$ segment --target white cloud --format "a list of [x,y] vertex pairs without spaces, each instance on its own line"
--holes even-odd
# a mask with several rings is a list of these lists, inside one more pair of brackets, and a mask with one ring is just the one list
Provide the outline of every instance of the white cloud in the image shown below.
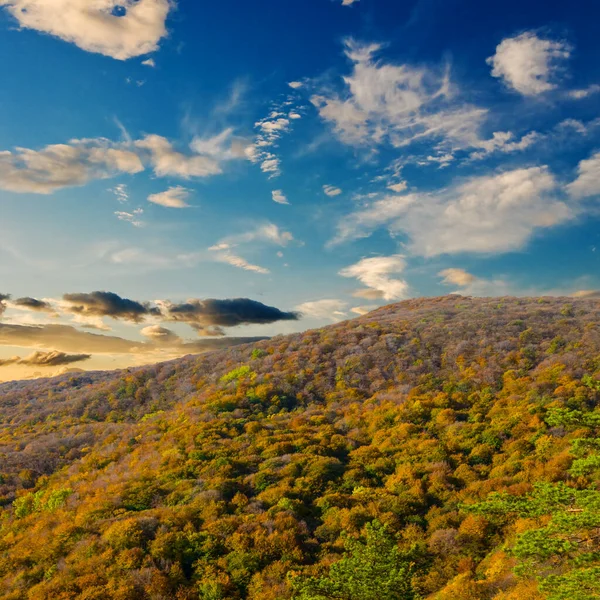
[[[302,118],[298,110],[289,108],[297,102],[291,94],[286,100],[278,102],[272,104],[269,114],[256,122],[254,127],[257,133],[254,143],[244,149],[245,157],[252,162],[260,165],[262,172],[268,174],[270,179],[277,177],[281,174],[281,161],[274,151],[281,137],[290,131],[292,122]],[[300,82],[290,82],[289,86],[295,89],[302,86]]]
[[265,223],[252,230],[239,234],[228,236],[222,239],[208,249],[213,255],[213,260],[227,263],[238,268],[263,274],[267,274],[271,271],[261,266],[257,265],[251,263],[244,258],[231,252],[236,247],[251,243],[263,243],[284,247],[294,240],[293,236],[290,232],[281,230],[278,226],[272,223]]
[[191,191],[181,186],[174,186],[176,187],[171,187],[166,191],[154,194],[148,195],[148,201],[169,208],[185,208],[189,206],[186,201],[189,197]]
[[360,0],[342,0],[342,6],[350,6],[359,1]]
[[345,240],[367,237],[379,227],[387,227],[392,234],[402,233],[408,237],[407,246],[415,254],[428,257],[446,253],[473,252],[481,253],[514,251],[522,248],[537,230],[551,227],[568,220],[574,216],[574,211],[563,202],[556,199],[557,183],[546,167],[531,167],[492,175],[474,177],[434,194],[410,194],[402,196],[389,196],[371,203],[365,208],[350,214],[339,223],[337,236],[330,244],[335,244]]
[[341,270],[339,274],[345,277],[353,277],[357,279],[367,287],[382,293],[382,298],[386,300],[402,299],[407,297],[409,287],[406,281],[400,279],[392,278],[392,274],[402,273],[405,269],[406,263],[404,256],[400,255],[387,256],[367,258],[362,259],[357,263]]
[[251,242],[263,242],[284,247],[294,240],[293,236],[290,232],[282,230],[275,224],[268,222],[246,232],[225,237],[208,249],[211,250],[220,250],[227,249]]
[[371,300],[378,300],[382,299],[384,294],[381,290],[377,290],[368,288],[359,289],[352,293],[353,297],[361,298]]
[[511,132],[494,132],[492,138],[488,140],[480,140],[476,145],[480,150],[471,154],[470,158],[474,160],[481,159],[495,152],[506,153],[510,153],[525,150],[544,137],[540,134],[534,131],[525,135],[518,140],[514,140],[514,134]]
[[224,262],[238,268],[249,271],[256,272],[262,274],[267,274],[271,272],[263,267],[250,263],[242,257],[228,252],[223,252],[215,254],[215,259],[220,262]]
[[288,86],[293,89],[298,89],[302,87],[303,87],[303,83],[299,81],[292,81],[288,83]]
[[334,321],[338,321],[347,316],[344,311],[347,307],[347,303],[338,299],[322,299],[324,300],[311,301],[303,303],[294,308],[304,316],[316,319],[328,319]]
[[[118,4],[115,0],[57,0],[0,0],[0,4],[18,21],[21,27],[44,32],[76,45],[84,50],[105,55],[120,60],[124,60],[157,51],[159,41],[167,34],[165,23],[170,10],[175,4],[170,0],[119,0]],[[117,7],[121,9],[119,14]]]
[[289,119],[280,117],[274,115],[271,120],[265,119],[255,124],[265,135],[270,142],[279,135],[279,133],[287,130],[290,123]]
[[290,204],[286,197],[283,193],[282,190],[275,190],[273,191],[272,192],[272,197],[273,201],[280,204],[284,204],[288,205]]
[[[226,130],[217,136],[206,139],[196,138],[192,143],[193,153],[185,154],[176,150],[168,139],[157,135],[148,135],[142,139],[135,141],[128,139],[122,142],[115,142],[105,138],[75,139],[63,144],[49,145],[39,150],[18,147],[12,151],[0,151],[0,189],[21,193],[48,194],[67,187],[82,186],[92,180],[112,177],[122,173],[135,174],[143,171],[149,164],[157,176],[173,176],[186,179],[216,175],[223,172],[221,164],[225,161],[245,158],[244,148],[238,140],[231,139],[231,130]],[[121,184],[112,190],[122,202],[128,198],[125,185]]]
[[407,189],[407,182],[405,181],[401,181],[396,183],[392,183],[387,186],[387,188],[397,193],[401,193]]
[[222,173],[221,165],[213,156],[196,154],[186,155],[175,150],[171,142],[162,136],[151,134],[142,139],[135,142],[136,147],[150,152],[150,159],[157,176],[177,176],[186,179],[194,177],[205,177]]
[[139,228],[144,226],[144,222],[140,218],[144,211],[140,207],[130,212],[121,211],[117,211],[114,213],[117,217],[120,220],[131,223],[135,227]]
[[525,32],[515,37],[505,39],[497,46],[495,55],[487,59],[487,63],[492,67],[492,76],[502,79],[506,86],[524,95],[532,96],[557,88],[555,81],[560,61],[570,56],[570,48],[565,42],[548,40],[539,38],[534,32]]
[[135,265],[136,269],[143,268],[150,270],[159,269],[191,268],[197,266],[200,262],[214,260],[214,257],[207,252],[197,251],[199,252],[177,253],[173,253],[160,250],[149,249],[137,247],[122,247],[104,254],[100,257],[114,264],[126,266],[131,266]]
[[377,44],[363,45],[348,39],[346,43],[346,55],[354,64],[351,75],[344,77],[346,88],[344,95],[316,94],[310,99],[323,119],[333,124],[334,130],[341,140],[349,144],[369,144],[387,142],[396,147],[404,146],[418,139],[433,138],[443,141],[452,148],[468,147],[478,140],[479,126],[487,111],[455,100],[447,69],[438,71],[404,64],[384,64],[375,60],[374,56],[382,47]]
[[351,311],[352,312],[361,316],[362,316],[366,314],[379,307],[376,305],[368,305],[364,306],[360,306],[352,308]]
[[596,84],[592,84],[586,88],[573,90],[569,91],[568,94],[571,97],[575,99],[583,99],[600,92],[600,85]]
[[392,226],[402,217],[407,214],[409,208],[419,201],[419,194],[409,194],[401,196],[388,196],[369,204],[364,208],[358,210],[346,216],[338,223],[336,237],[328,244],[332,246],[346,241],[369,237],[373,231],[383,226]]
[[156,64],[153,58],[150,58],[141,62],[142,65],[154,68],[156,67]]
[[475,282],[477,278],[463,269],[457,268],[448,268],[438,273],[439,276],[443,277],[443,283],[451,285],[456,285],[460,287],[465,287]]
[[[556,125],[556,130],[563,131],[571,129],[582,135],[586,135],[589,133],[588,128],[589,130],[588,124],[584,124],[583,122],[576,119],[569,118],[562,121]],[[593,127],[595,122],[592,122]]]
[[278,176],[281,172],[280,165],[281,167],[281,162],[279,158],[278,158],[272,154],[267,154],[265,159],[261,163],[261,168],[262,172],[266,173],[271,174],[270,178]]
[[126,203],[129,199],[129,195],[126,184],[118,184],[114,187],[109,190],[116,196],[117,200],[121,203]]
[[578,199],[584,198],[600,194],[600,152],[597,152],[588,159],[580,161],[578,168],[578,176],[574,181],[567,185],[567,190],[571,197]]
[[0,150],[0,188],[14,192],[48,194],[66,187],[83,185],[94,179],[108,178],[119,173],[137,173],[145,169],[137,153],[128,150],[124,144],[116,144],[103,138],[83,140],[73,140],[67,144],[50,145],[38,151],[25,148],[18,148],[13,152]]
[[323,190],[326,195],[330,197],[334,197],[339,195],[343,192],[342,191],[339,187],[337,187],[330,185],[323,185]]

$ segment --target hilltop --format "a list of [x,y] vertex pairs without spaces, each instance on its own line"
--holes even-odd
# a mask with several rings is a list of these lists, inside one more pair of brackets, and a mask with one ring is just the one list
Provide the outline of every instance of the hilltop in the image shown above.
[[112,372],[66,374],[54,379],[0,384],[0,599],[242,599],[262,600],[339,598],[353,600],[432,598],[441,600],[598,598],[600,511],[598,437],[600,426],[600,300],[565,298],[472,298],[448,296],[411,300],[381,308],[362,317],[323,328],[151,366]]

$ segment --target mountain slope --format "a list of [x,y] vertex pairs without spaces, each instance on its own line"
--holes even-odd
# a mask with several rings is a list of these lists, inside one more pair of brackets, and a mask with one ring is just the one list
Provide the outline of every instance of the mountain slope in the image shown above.
[[[256,600],[291,598],[377,598],[377,590],[350,586],[343,573],[367,568],[368,578],[408,599],[410,594],[442,599],[551,598],[562,584],[573,587],[568,598],[597,598],[588,577],[598,567],[595,498],[598,472],[594,450],[600,424],[597,405],[600,386],[600,301],[558,298],[524,299],[474,299],[451,296],[401,302],[338,325],[154,366],[113,373],[90,373],[33,382],[0,385],[0,493],[3,505],[0,533],[0,599],[108,598],[249,598]],[[580,520],[567,532],[545,532],[574,547],[565,554],[550,548],[544,557],[519,552],[521,537],[557,520],[563,509]],[[561,500],[539,501],[539,482],[567,486]],[[382,547],[392,540],[385,568],[374,574],[372,545]],[[542,507],[534,515],[513,506],[510,499],[530,497]],[[376,581],[397,561],[397,581]],[[583,535],[590,552],[577,554],[573,541]],[[568,561],[585,553],[583,568]],[[584,489],[585,506],[572,494]],[[548,591],[547,577],[562,578]],[[581,581],[575,595],[574,572]]]

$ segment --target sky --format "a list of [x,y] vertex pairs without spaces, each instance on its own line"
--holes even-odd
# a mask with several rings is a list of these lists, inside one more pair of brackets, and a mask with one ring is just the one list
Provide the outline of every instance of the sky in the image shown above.
[[533,295],[593,296],[600,287],[600,44],[597,37],[600,4],[594,0],[482,2],[478,0],[305,0],[301,2],[221,0],[217,3],[163,0],[0,0],[0,229],[0,380],[48,376],[71,371],[137,366],[252,340],[328,325],[407,298],[455,293],[476,296]]

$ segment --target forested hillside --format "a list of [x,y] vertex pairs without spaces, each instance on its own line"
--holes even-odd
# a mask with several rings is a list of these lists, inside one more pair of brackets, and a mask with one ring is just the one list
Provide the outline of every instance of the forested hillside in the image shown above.
[[600,301],[561,298],[481,299],[447,296],[406,301],[330,327],[153,366],[112,373],[89,373],[0,385],[0,598],[7,600],[107,599],[400,600],[422,598],[445,600],[589,600],[600,597]]

